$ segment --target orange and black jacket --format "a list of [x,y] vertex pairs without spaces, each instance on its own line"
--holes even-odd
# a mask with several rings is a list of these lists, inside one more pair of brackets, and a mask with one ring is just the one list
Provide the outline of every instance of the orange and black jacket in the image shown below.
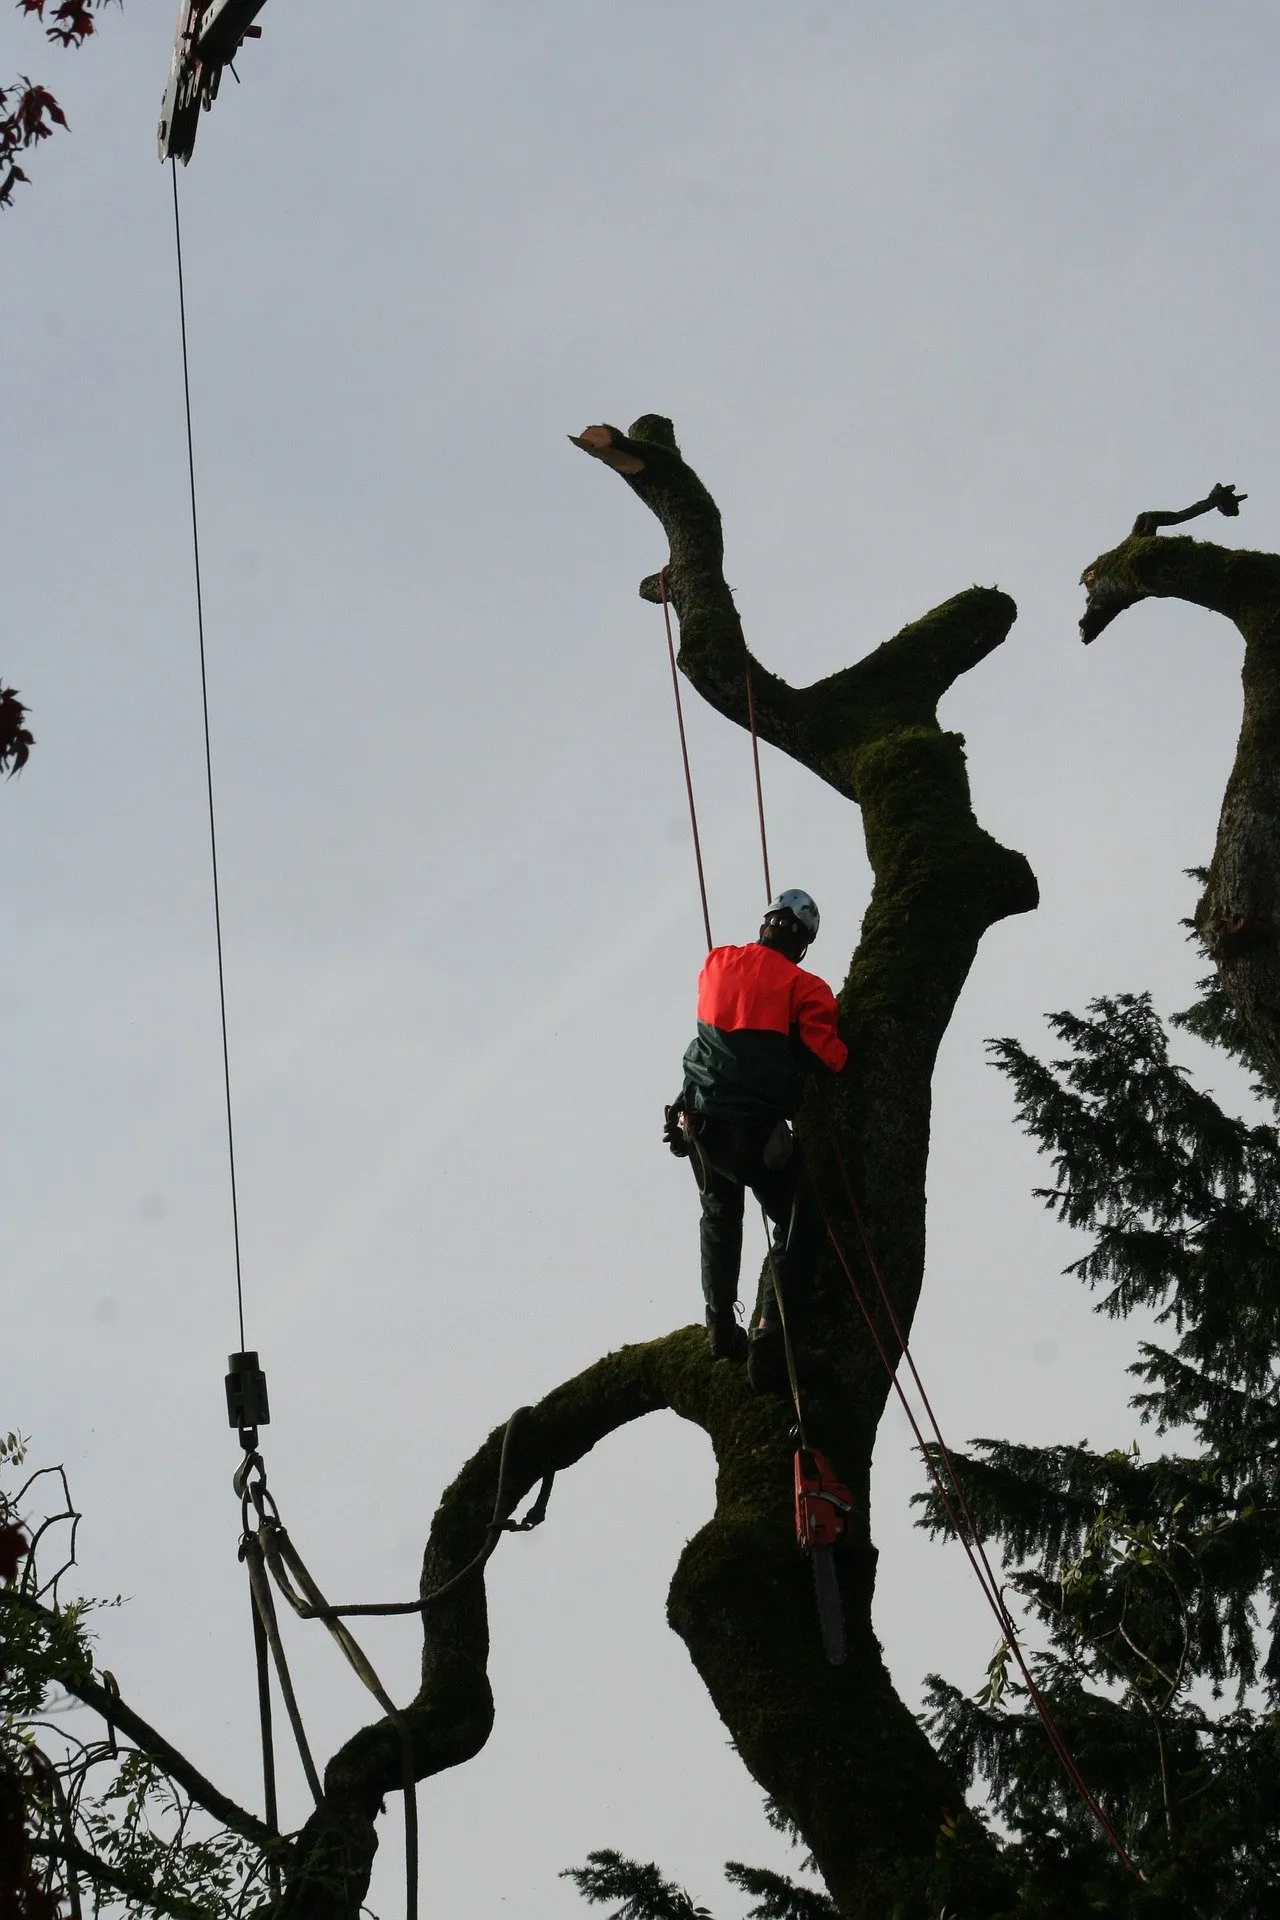
[[829,986],[775,949],[754,943],[716,948],[709,953],[698,982],[698,1034],[684,1056],[685,1100],[693,1110],[730,1119],[791,1117],[801,1101],[804,1075],[821,1067],[837,1073],[847,1061],[847,1047],[839,1036],[837,1005]]

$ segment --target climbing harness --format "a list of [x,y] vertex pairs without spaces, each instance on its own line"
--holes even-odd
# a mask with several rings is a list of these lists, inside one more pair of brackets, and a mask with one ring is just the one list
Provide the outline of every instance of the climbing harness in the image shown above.
[[[899,1350],[895,1360],[864,1296],[816,1182],[814,1192],[830,1242],[892,1386],[902,1406],[946,1517],[961,1545],[1017,1665],[1036,1714],[1068,1780],[1124,1867],[1140,1882],[1147,1878],[1125,1847],[1088,1784],[1028,1664],[1016,1624],[1006,1602],[877,1261],[829,1110],[824,1109],[825,1131],[841,1176],[866,1263],[872,1275]],[[789,1384],[796,1412],[800,1445],[794,1457],[797,1543],[812,1555],[824,1652],[834,1665],[831,1647],[837,1643],[844,1658],[844,1631],[832,1551],[847,1528],[853,1500],[822,1455],[807,1445],[798,1375],[770,1239],[768,1259],[784,1340]],[[658,575],[673,682],[708,949],[712,946],[706,890],[678,682],[664,566]],[[767,900],[772,899],[750,655],[743,630],[744,676]],[[898,1375],[898,1362],[904,1358],[934,1438],[930,1444]],[[838,1643],[830,1635],[836,1617],[840,1621]]]

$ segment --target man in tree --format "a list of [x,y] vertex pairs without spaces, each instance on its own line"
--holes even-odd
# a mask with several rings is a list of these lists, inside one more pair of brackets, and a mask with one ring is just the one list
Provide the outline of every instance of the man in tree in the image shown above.
[[[789,888],[769,905],[756,943],[711,949],[698,980],[698,1033],[684,1056],[685,1087],[667,1112],[664,1136],[675,1155],[691,1158],[701,1196],[701,1268],[710,1353],[714,1360],[748,1358],[748,1381],[759,1391],[777,1390],[786,1383],[781,1316],[801,1322],[806,1315],[822,1234],[822,1220],[788,1121],[799,1107],[806,1073],[842,1070],[849,1053],[839,1035],[837,1005],[828,984],[799,966],[819,928],[819,910],[809,893]],[[768,1283],[758,1329],[750,1343],[735,1317],[747,1186],[773,1224]]]

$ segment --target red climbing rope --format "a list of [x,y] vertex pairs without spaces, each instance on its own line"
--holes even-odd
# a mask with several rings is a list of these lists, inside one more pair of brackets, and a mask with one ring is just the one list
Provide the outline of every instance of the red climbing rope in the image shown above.
[[713,946],[706,885],[679,683],[666,582],[667,569],[663,567],[658,575],[683,766],[689,810],[707,949],[711,951]]
[[[1147,1878],[1125,1847],[1088,1784],[1027,1664],[1016,1626],[974,1520],[952,1458],[875,1256],[851,1179],[829,1114],[825,1116],[827,1131],[865,1257],[898,1344],[900,1357],[905,1359],[935,1440],[932,1449],[897,1374],[897,1363],[888,1350],[815,1183],[813,1190],[831,1243],[890,1382],[902,1406],[949,1523],[961,1545],[1021,1673],[1029,1698],[1066,1776],[1122,1864],[1140,1882]],[[659,580],[707,945],[712,945],[705,879],[679,686],[664,567]],[[744,673],[766,894],[772,896],[750,657],[744,634]],[[799,1390],[793,1375],[791,1383],[799,1414]]]

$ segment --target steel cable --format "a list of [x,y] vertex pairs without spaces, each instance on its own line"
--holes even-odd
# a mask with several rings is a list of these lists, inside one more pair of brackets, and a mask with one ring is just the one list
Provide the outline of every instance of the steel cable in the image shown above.
[[190,505],[205,756],[208,822],[211,860],[228,1157],[235,1268],[239,1348],[242,1352],[246,1345],[227,1012],[207,672],[191,400],[183,260],[176,161],[170,161],[172,181]]

